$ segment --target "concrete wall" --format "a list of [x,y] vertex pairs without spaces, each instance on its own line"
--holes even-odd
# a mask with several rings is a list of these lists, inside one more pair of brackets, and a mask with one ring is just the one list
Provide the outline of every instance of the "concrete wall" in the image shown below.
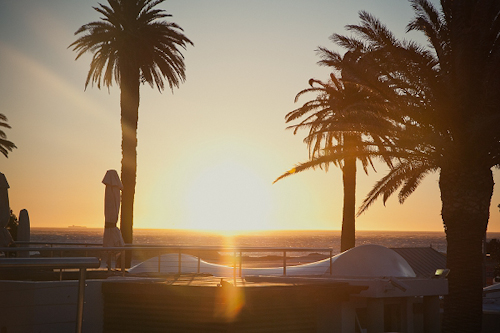
[[[33,333],[75,332],[76,323],[78,288],[78,281],[0,281],[0,293],[1,297],[0,308],[0,333]],[[102,333],[102,321],[103,305],[101,292],[102,280],[86,280],[85,299],[82,331],[88,333]]]

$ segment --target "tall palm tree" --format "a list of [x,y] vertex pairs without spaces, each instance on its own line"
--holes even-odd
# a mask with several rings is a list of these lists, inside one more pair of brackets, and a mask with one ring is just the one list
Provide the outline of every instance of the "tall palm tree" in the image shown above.
[[100,88],[102,84],[108,87],[115,81],[119,84],[121,91],[120,101],[121,109],[122,144],[122,165],[121,178],[123,183],[121,225],[121,231],[126,243],[133,243],[133,207],[135,192],[137,160],[137,131],[140,83],[148,82],[151,87],[156,86],[160,92],[164,89],[164,80],[166,80],[171,90],[185,80],[185,63],[179,48],[185,49],[188,44],[194,45],[183,33],[183,29],[176,24],[161,19],[172,16],[155,7],[165,0],[108,0],[109,6],[100,4],[93,8],[103,16],[100,20],[83,25],[74,33],[81,36],[69,46],[78,53],[76,59],[88,52],[94,53],[85,85],[86,88],[91,81]]
[[[286,115],[286,123],[291,122],[300,118],[305,118],[297,124],[287,127],[294,129],[294,135],[300,129],[309,127],[309,133],[304,140],[309,148],[309,155],[310,161],[295,166],[292,170],[281,175],[275,182],[289,175],[305,170],[318,167],[323,168],[327,171],[331,162],[342,169],[343,188],[343,207],[341,241],[341,253],[355,246],[355,205],[357,160],[361,162],[363,168],[366,174],[370,164],[373,168],[372,158],[368,155],[361,155],[360,152],[346,156],[341,160],[329,161],[328,157],[334,150],[354,152],[363,147],[362,143],[365,137],[370,135],[371,129],[375,127],[389,129],[382,115],[384,111],[384,102],[377,93],[360,85],[343,81],[331,73],[329,83],[311,79],[309,83],[311,87],[298,93],[295,99],[296,103],[300,97],[307,93],[315,93],[316,97]],[[390,134],[388,130],[385,134],[376,136],[372,139],[381,145],[389,138]],[[365,124],[364,128],[360,128],[359,124]],[[347,62],[348,57],[344,57]]]
[[[332,40],[349,51],[356,58],[350,63],[341,62],[337,53],[325,50],[325,61],[336,69],[348,72],[353,81],[361,83],[383,95],[390,105],[391,115],[397,131],[394,141],[388,143],[383,151],[371,150],[371,155],[394,159],[396,165],[375,186],[365,199],[359,212],[364,212],[379,196],[385,200],[399,189],[398,199],[402,202],[415,190],[426,175],[432,172],[439,172],[439,185],[442,203],[442,217],[447,239],[447,263],[449,270],[449,295],[445,296],[443,326],[443,332],[480,332],[482,309],[482,243],[487,227],[493,187],[492,167],[500,167],[500,68],[500,2],[494,0],[474,1],[441,1],[440,12],[428,0],[411,0],[416,16],[408,26],[408,30],[417,30],[425,33],[432,48],[424,48],[412,42],[400,41],[379,21],[364,11],[360,13],[361,24],[346,26],[355,35],[351,37],[334,34]],[[339,160],[345,155],[335,152],[329,155],[329,161]],[[374,148],[374,143],[366,142],[364,146]]]
[[[4,131],[0,129],[0,152],[6,157],[8,157],[8,153],[12,151],[15,148],[17,148],[13,142],[7,140],[7,137]],[[2,114],[0,114],[0,128],[11,128],[9,124],[7,122],[8,120],[6,116]]]

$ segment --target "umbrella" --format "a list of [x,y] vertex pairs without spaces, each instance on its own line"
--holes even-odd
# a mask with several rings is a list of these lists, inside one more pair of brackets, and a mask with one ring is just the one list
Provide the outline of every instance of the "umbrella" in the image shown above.
[[[105,192],[104,208],[105,222],[103,241],[103,247],[123,247],[125,244],[120,231],[116,226],[117,221],[120,208],[120,192],[123,186],[117,173],[116,170],[108,170],[105,175],[102,183],[106,185]],[[110,268],[110,258],[108,258],[108,268]]]
[[13,241],[13,240],[9,232],[6,228],[10,218],[10,210],[8,193],[9,185],[4,174],[0,172],[0,247],[6,247],[10,245]]
[[[19,218],[19,224],[17,232],[17,240],[20,241],[25,241],[29,242],[30,240],[30,222],[28,212],[25,208],[20,211]],[[18,257],[29,257],[29,251],[22,251],[18,252]],[[28,247],[30,246],[28,245],[24,245]]]

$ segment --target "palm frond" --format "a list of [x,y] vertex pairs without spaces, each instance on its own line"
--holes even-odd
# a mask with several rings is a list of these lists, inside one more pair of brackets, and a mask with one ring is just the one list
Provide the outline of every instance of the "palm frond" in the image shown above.
[[109,87],[115,81],[119,83],[122,76],[121,72],[131,65],[139,69],[140,73],[140,81],[148,83],[151,87],[156,86],[160,92],[165,88],[165,80],[171,89],[180,85],[185,79],[185,70],[184,59],[180,49],[185,49],[189,45],[193,45],[192,41],[185,36],[181,27],[174,23],[165,21],[162,19],[172,16],[159,9],[154,8],[165,0],[144,0],[132,2],[115,0],[108,0],[109,6],[101,4],[97,7],[93,7],[98,13],[102,14],[101,21],[91,22],[80,27],[74,34],[80,37],[68,47],[77,52],[76,59],[89,52],[93,54],[88,75],[86,80],[85,89],[89,83],[96,84],[99,89],[103,85]]
[[416,160],[406,160],[406,161],[398,164],[388,172],[389,173],[376,183],[370,192],[368,193],[360,207],[357,214],[358,216],[367,210],[369,206],[375,202],[380,197],[382,197],[384,205],[388,199],[398,188],[403,187],[399,197],[400,202],[403,202],[416,188],[424,176],[429,172],[436,171],[437,167],[428,161]]
[[[0,153],[1,153],[6,157],[8,157],[8,153],[12,151],[15,148],[17,148],[13,142],[7,140],[7,136],[4,131],[0,130]],[[11,128],[11,126],[7,123],[8,119],[7,118],[4,114],[0,114],[0,127],[7,128]]]

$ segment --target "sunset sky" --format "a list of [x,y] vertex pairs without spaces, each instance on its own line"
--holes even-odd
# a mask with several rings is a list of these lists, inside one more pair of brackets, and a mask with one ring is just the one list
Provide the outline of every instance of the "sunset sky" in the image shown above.
[[[342,202],[341,173],[339,169],[309,171],[289,177],[272,185],[274,179],[308,157],[307,147],[302,141],[305,131],[295,135],[285,127],[284,115],[308,100],[307,96],[294,104],[295,94],[307,87],[309,78],[327,80],[329,69],[318,65],[315,51],[320,45],[335,49],[328,37],[335,32],[345,33],[344,25],[358,23],[358,10],[367,10],[383,21],[398,37],[423,40],[419,34],[404,34],[406,25],[413,16],[409,2],[398,0],[168,0],[159,7],[173,15],[169,20],[179,24],[195,45],[184,51],[187,79],[178,89],[161,93],[147,85],[141,86],[138,138],[138,167],[134,227],[212,230],[303,229],[339,230],[341,226]],[[101,182],[107,169],[121,170],[121,140],[119,90],[116,85],[109,89],[83,88],[92,55],[75,60],[76,53],[67,48],[75,39],[74,33],[81,25],[99,19],[99,14],[91,8],[97,5],[97,0],[0,0],[0,113],[6,114],[13,129],[6,129],[7,137],[19,147],[6,158],[0,155],[0,171],[5,174],[10,185],[11,207],[17,215],[22,208],[28,209],[32,227],[66,227],[70,225],[102,227],[104,186]],[[357,230],[442,231],[438,174],[428,177],[403,206],[399,204],[396,197],[390,199],[385,206],[379,201],[357,219]],[[379,166],[376,174],[358,173],[357,199],[359,204],[375,181],[385,174],[387,167]],[[499,192],[497,187],[492,200],[489,231],[500,231]],[[500,184],[500,172],[495,170],[495,182]]]

